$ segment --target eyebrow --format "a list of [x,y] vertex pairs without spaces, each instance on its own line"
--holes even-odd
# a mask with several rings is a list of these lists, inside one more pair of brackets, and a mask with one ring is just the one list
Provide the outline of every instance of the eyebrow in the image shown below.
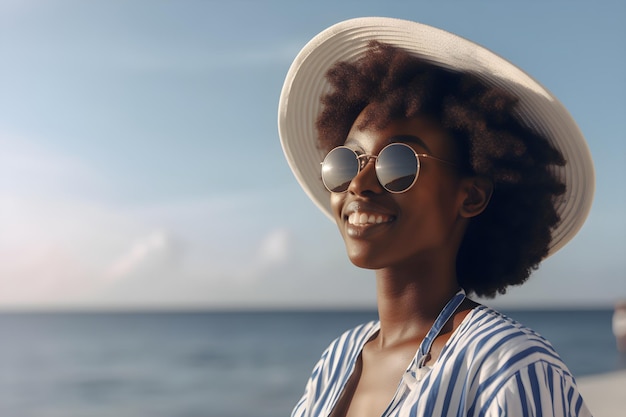
[[431,153],[430,149],[422,139],[417,136],[411,135],[398,135],[390,138],[390,143],[402,142],[406,142],[411,143],[418,145],[424,149],[428,152]]
[[[423,148],[426,152],[430,153],[432,152],[423,140],[417,136],[411,135],[397,135],[389,138],[388,141],[389,144],[394,143],[410,143],[415,144]],[[352,138],[348,137],[344,144],[345,145],[353,144],[358,145],[358,142]]]

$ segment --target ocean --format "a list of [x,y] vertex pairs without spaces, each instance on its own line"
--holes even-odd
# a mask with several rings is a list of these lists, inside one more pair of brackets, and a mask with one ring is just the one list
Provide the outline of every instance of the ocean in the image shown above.
[[[343,331],[357,324],[377,318],[375,312],[308,312],[53,313],[0,313],[0,416],[15,417],[270,417],[287,416],[299,398],[313,366],[329,342]],[[611,329],[612,310],[571,311],[504,311],[510,316],[536,330],[550,340],[577,377],[625,368],[623,360],[617,352]]]

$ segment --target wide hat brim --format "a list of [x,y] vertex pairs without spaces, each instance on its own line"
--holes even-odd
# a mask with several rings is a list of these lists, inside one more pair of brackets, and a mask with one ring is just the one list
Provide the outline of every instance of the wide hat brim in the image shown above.
[[329,68],[339,61],[354,61],[363,55],[370,41],[376,40],[398,47],[431,63],[454,70],[473,73],[486,83],[504,89],[519,98],[518,117],[525,125],[546,137],[564,156],[567,164],[563,167],[553,166],[553,171],[566,185],[566,192],[555,204],[561,220],[552,232],[549,256],[561,248],[580,230],[591,208],[595,183],[593,162],[585,139],[571,115],[557,98],[539,83],[516,66],[486,48],[454,34],[423,24],[399,19],[378,17],[365,17],[340,22],[317,35],[300,51],[288,71],[280,97],[278,113],[278,127],[282,147],[289,165],[304,191],[325,214],[332,219],[329,194],[320,179],[320,164],[326,153],[318,148],[315,122],[321,110],[320,97],[331,90],[325,76]]

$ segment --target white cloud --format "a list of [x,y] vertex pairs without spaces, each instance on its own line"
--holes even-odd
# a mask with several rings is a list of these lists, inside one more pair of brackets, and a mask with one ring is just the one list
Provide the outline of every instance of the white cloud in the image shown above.
[[75,303],[92,294],[97,287],[97,278],[107,261],[111,259],[122,241],[128,239],[126,235],[134,232],[133,221],[116,210],[83,201],[72,201],[42,197],[25,197],[4,193],[0,189],[0,299],[2,305],[34,305]]
[[256,262],[258,268],[262,269],[269,268],[283,264],[289,258],[289,231],[283,228],[281,228],[273,231],[268,234],[261,243],[257,253]]
[[80,260],[63,248],[47,244],[40,244],[27,247],[0,248],[0,304],[5,307],[12,306],[18,306],[25,303],[29,305],[42,305],[50,302],[61,303],[73,302],[83,296],[89,289],[89,283],[85,280],[90,275]]
[[104,277],[107,282],[116,281],[129,277],[133,274],[151,267],[151,266],[161,264],[164,260],[168,261],[172,259],[176,249],[171,237],[162,230],[157,230],[139,239],[105,271]]
[[252,256],[248,259],[244,256],[240,256],[239,262],[236,260],[226,267],[231,269],[230,280],[234,279],[236,284],[241,285],[247,285],[260,282],[277,268],[285,264],[289,257],[290,238],[289,233],[286,229],[281,228],[269,232],[257,245],[254,256]]
[[263,286],[257,295],[262,299],[274,290],[263,284],[269,275],[290,259],[290,232],[283,227],[276,228],[276,216],[264,215],[262,223],[257,216],[250,216],[250,202],[254,202],[257,213],[265,213],[274,196],[263,196],[246,193],[196,201],[178,201],[166,205],[120,206],[60,197],[15,195],[0,188],[0,303],[4,306],[129,306],[181,304],[188,302],[199,304],[222,300],[237,301],[246,288]]

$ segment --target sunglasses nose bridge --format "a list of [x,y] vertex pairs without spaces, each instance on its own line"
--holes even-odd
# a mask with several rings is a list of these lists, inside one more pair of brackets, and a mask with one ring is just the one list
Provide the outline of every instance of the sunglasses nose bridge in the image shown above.
[[376,165],[377,155],[371,155],[363,154],[358,156],[360,169],[356,176],[353,178],[348,187],[348,191],[351,191],[356,194],[361,194],[366,191],[381,192],[383,189],[379,181],[376,171]]
[[363,170],[371,161],[376,161],[378,156],[374,155],[366,154],[362,154],[357,156],[357,157],[359,164],[359,170]]

